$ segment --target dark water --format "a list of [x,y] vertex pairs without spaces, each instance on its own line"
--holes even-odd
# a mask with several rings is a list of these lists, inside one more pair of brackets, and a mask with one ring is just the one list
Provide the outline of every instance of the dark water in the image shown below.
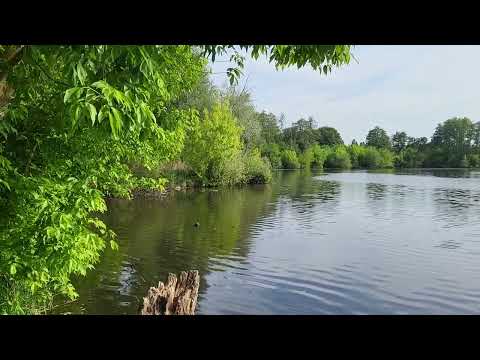
[[[110,201],[106,221],[119,235],[120,251],[107,250],[102,261],[87,277],[76,282],[81,297],[74,303],[56,308],[56,312],[103,314],[135,314],[149,286],[165,280],[167,273],[190,269],[199,269],[201,280],[198,314],[459,314],[480,313],[480,172],[460,170],[412,170],[400,172],[356,172],[322,173],[299,171],[281,171],[276,174],[273,184],[229,190],[180,193],[166,200]],[[192,226],[198,220],[200,227]]]

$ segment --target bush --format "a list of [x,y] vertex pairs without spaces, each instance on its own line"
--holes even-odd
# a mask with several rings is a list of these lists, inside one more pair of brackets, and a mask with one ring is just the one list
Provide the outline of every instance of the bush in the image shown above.
[[314,155],[312,147],[311,147],[307,149],[302,153],[298,156],[299,164],[300,162],[300,167],[303,168],[309,169],[314,159]]
[[382,157],[377,149],[369,146],[369,147],[364,148],[364,149],[363,153],[360,153],[359,159],[359,163],[361,167],[369,169],[374,169],[379,168],[382,161]]
[[418,150],[410,147],[406,147],[408,148],[402,150],[395,158],[395,167],[406,168],[418,168],[423,166],[424,164],[425,157],[424,153],[419,152]]
[[470,167],[476,167],[474,168],[480,167],[480,154],[471,154],[468,156],[468,160]]
[[282,166],[282,161],[281,152],[280,148],[278,144],[266,144],[263,148],[262,155],[267,157],[269,160],[272,168],[281,168]]
[[325,164],[327,168],[340,169],[347,169],[351,168],[351,163],[349,155],[345,148],[346,147],[341,147],[339,146],[334,149],[327,157],[326,162]]
[[353,144],[348,148],[348,150],[352,166],[352,168],[358,168],[362,167],[361,163],[361,159],[365,151],[365,147],[359,145]]
[[300,164],[298,160],[297,155],[295,151],[290,149],[287,149],[282,151],[281,157],[282,163],[283,168],[290,169],[296,169],[300,167]]
[[246,171],[244,158],[240,152],[239,152],[230,158],[224,158],[218,163],[210,170],[210,174],[207,185],[212,186],[231,186],[239,184],[245,183],[247,179],[246,176]]
[[380,157],[380,161],[378,165],[378,168],[384,169],[393,167],[393,161],[394,157],[392,152],[386,149],[380,149],[376,150],[379,152]]
[[240,165],[241,161],[241,129],[236,123],[236,121],[227,103],[218,103],[213,108],[211,112],[204,110],[203,121],[198,121],[193,124],[186,142],[183,154],[184,161],[188,164],[203,183],[211,185],[226,184],[230,184],[236,177],[240,183],[243,179],[240,177],[243,172],[242,168],[232,169],[233,164]]
[[329,153],[330,152],[328,148],[326,148],[322,147],[317,144],[313,146],[312,145],[313,159],[312,165],[316,167],[323,168],[327,157]]
[[464,168],[468,168],[469,166],[469,162],[466,156],[464,155],[462,159],[461,159],[459,163],[459,167]]
[[262,158],[258,149],[254,149],[254,150],[246,154],[245,159],[245,179],[247,183],[257,183],[255,184],[263,183],[267,183],[271,181],[272,177],[271,166],[267,158]]

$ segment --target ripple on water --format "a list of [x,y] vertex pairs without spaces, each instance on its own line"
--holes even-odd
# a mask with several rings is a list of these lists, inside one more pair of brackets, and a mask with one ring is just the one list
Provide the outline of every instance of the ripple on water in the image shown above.
[[[480,313],[480,172],[429,171],[404,171],[402,175],[361,171],[330,173],[317,177],[317,173],[286,171],[276,175],[274,182],[266,187],[244,188],[185,194],[166,201],[153,201],[111,202],[105,221],[119,234],[120,252],[108,251],[92,275],[79,282],[80,300],[61,311],[97,313],[136,313],[140,301],[150,286],[164,280],[168,273],[194,268],[200,270],[202,278],[198,306],[198,314],[451,314]],[[191,225],[198,221],[202,224],[197,229]]]

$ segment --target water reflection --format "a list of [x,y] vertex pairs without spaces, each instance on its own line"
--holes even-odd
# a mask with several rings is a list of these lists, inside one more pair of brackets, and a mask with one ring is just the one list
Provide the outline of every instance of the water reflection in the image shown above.
[[204,314],[357,314],[480,313],[480,171],[427,170],[326,172],[312,171],[278,171],[271,185],[212,191],[179,193],[163,200],[108,201],[109,211],[104,220],[119,234],[120,252],[107,250],[100,264],[88,277],[77,281],[80,297],[78,302],[57,309],[57,311],[116,314],[137,313],[139,305],[149,286],[164,280],[168,272],[178,272],[187,269],[197,269],[202,273],[198,313]]

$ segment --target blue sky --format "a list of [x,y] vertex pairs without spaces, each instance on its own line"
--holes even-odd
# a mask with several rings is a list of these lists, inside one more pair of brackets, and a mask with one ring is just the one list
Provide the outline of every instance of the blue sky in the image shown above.
[[[358,62],[352,61],[349,65],[336,69],[329,76],[321,75],[310,68],[291,68],[279,71],[264,58],[255,61],[248,58],[245,64],[244,75],[240,81],[242,87],[248,75],[246,87],[252,94],[257,110],[267,110],[278,115],[283,112],[286,116],[286,123],[290,124],[302,117],[313,116],[319,126],[332,126],[338,129],[346,143],[350,143],[354,138],[359,142],[364,140],[369,130],[375,126],[383,127],[390,135],[397,131],[406,131],[409,136],[425,136],[430,138],[437,124],[453,116],[466,116],[475,121],[480,121],[480,100],[478,95],[480,83],[480,46],[357,46],[353,48],[353,53]],[[225,62],[217,62],[211,67],[214,73],[223,72],[230,65]],[[217,85],[222,86],[227,83],[226,74],[216,74],[211,77]]]

